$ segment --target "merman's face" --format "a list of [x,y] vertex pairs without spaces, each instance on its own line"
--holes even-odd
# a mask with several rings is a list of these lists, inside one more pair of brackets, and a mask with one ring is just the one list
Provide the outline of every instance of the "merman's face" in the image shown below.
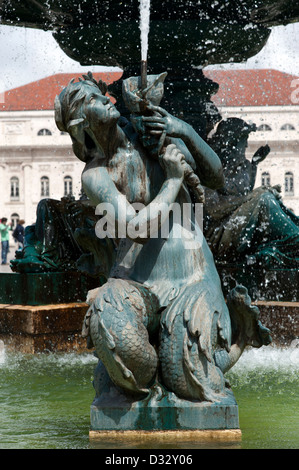
[[94,131],[95,131],[100,127],[104,125],[110,125],[116,123],[120,116],[119,112],[109,98],[101,93],[100,91],[95,88],[91,87],[85,97],[83,108],[87,119],[89,123],[89,127]]

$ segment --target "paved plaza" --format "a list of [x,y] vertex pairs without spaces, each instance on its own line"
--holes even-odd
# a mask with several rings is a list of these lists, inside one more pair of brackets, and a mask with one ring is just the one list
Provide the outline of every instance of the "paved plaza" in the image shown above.
[[8,254],[7,260],[8,264],[6,265],[1,265],[0,263],[0,273],[11,273],[12,271],[10,267],[10,261],[15,258],[15,252],[17,248],[17,245],[13,242],[10,241],[9,253]]

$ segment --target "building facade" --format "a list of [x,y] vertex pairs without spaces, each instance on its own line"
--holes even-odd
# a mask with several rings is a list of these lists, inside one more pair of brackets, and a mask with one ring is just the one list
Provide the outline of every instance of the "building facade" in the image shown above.
[[253,107],[249,110],[244,108],[238,112],[230,108],[226,108],[223,113],[223,117],[227,118],[233,116],[242,118],[247,122],[254,122],[257,126],[257,131],[251,134],[249,138],[247,152],[247,158],[250,159],[258,148],[262,145],[269,144],[271,151],[265,160],[258,165],[255,188],[264,185],[274,186],[279,185],[281,188],[281,194],[284,204],[296,214],[299,215],[299,106],[287,107],[274,106],[266,112],[262,107]]
[[[70,136],[66,133],[62,133],[56,126],[54,118],[54,98],[69,82],[73,78],[73,74],[58,74],[27,85],[5,92],[2,103],[0,103],[0,218],[5,217],[15,225],[17,219],[24,219],[27,226],[36,221],[36,210],[38,202],[44,198],[60,199],[65,196],[73,195],[77,200],[81,193],[81,175],[84,165],[73,153]],[[120,77],[121,73],[95,73],[94,76],[97,80],[101,79],[109,84]]]
[[59,199],[63,196],[72,195],[78,198],[81,190],[80,177],[84,164],[74,157],[70,143],[70,137],[62,134],[55,126],[54,111],[26,111],[20,112],[0,112],[0,134],[1,138],[0,155],[0,178],[1,184],[0,217],[6,217],[14,223],[17,218],[25,219],[26,224],[32,224],[35,220],[36,208],[39,201],[43,198],[50,198]]
[[248,71],[238,70],[231,71],[209,70],[204,73],[220,85],[218,93],[212,98],[223,118],[236,117],[242,119],[247,122],[256,124],[258,131],[250,133],[246,155],[250,161],[257,148],[268,143],[271,151],[265,160],[258,165],[255,188],[263,185],[280,186],[282,199],[286,206],[299,216],[299,78],[294,76],[274,70],[252,70]]

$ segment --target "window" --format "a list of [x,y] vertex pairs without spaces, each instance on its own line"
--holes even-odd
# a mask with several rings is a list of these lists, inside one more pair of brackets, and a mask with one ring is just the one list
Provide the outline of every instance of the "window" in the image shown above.
[[68,135],[68,132],[62,131],[61,130],[60,135]]
[[44,175],[41,179],[41,197],[48,197],[49,195],[49,178],[45,176]]
[[17,223],[20,218],[18,214],[17,213],[13,213],[10,218],[11,220],[12,225],[11,227],[13,231],[15,227],[16,227]]
[[268,172],[263,172],[261,176],[261,186],[270,186],[271,182],[270,175]]
[[43,128],[44,129],[40,129],[37,134],[39,136],[41,136],[52,135],[51,131],[47,129]]
[[19,200],[19,179],[16,177],[12,177],[10,180],[10,194],[11,200]]
[[257,131],[270,131],[272,130],[270,126],[266,124],[261,124],[261,125],[257,127]]
[[285,175],[285,194],[288,195],[293,195],[294,193],[294,177],[292,172],[286,172]]
[[71,196],[72,194],[72,178],[70,176],[66,176],[64,179],[64,196]]
[[284,124],[281,128],[281,130],[295,130],[295,127],[293,125],[289,124]]

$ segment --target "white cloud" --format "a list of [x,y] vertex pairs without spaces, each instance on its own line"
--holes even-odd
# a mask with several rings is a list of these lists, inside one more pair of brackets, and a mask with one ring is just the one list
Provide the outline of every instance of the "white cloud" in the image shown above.
[[1,81],[0,86],[7,90],[56,73],[67,72],[87,72],[89,69],[93,72],[105,70],[111,70],[111,67],[97,66],[91,66],[83,67],[77,62],[71,59],[62,51],[50,32],[27,28],[12,27],[0,25],[0,73]]

